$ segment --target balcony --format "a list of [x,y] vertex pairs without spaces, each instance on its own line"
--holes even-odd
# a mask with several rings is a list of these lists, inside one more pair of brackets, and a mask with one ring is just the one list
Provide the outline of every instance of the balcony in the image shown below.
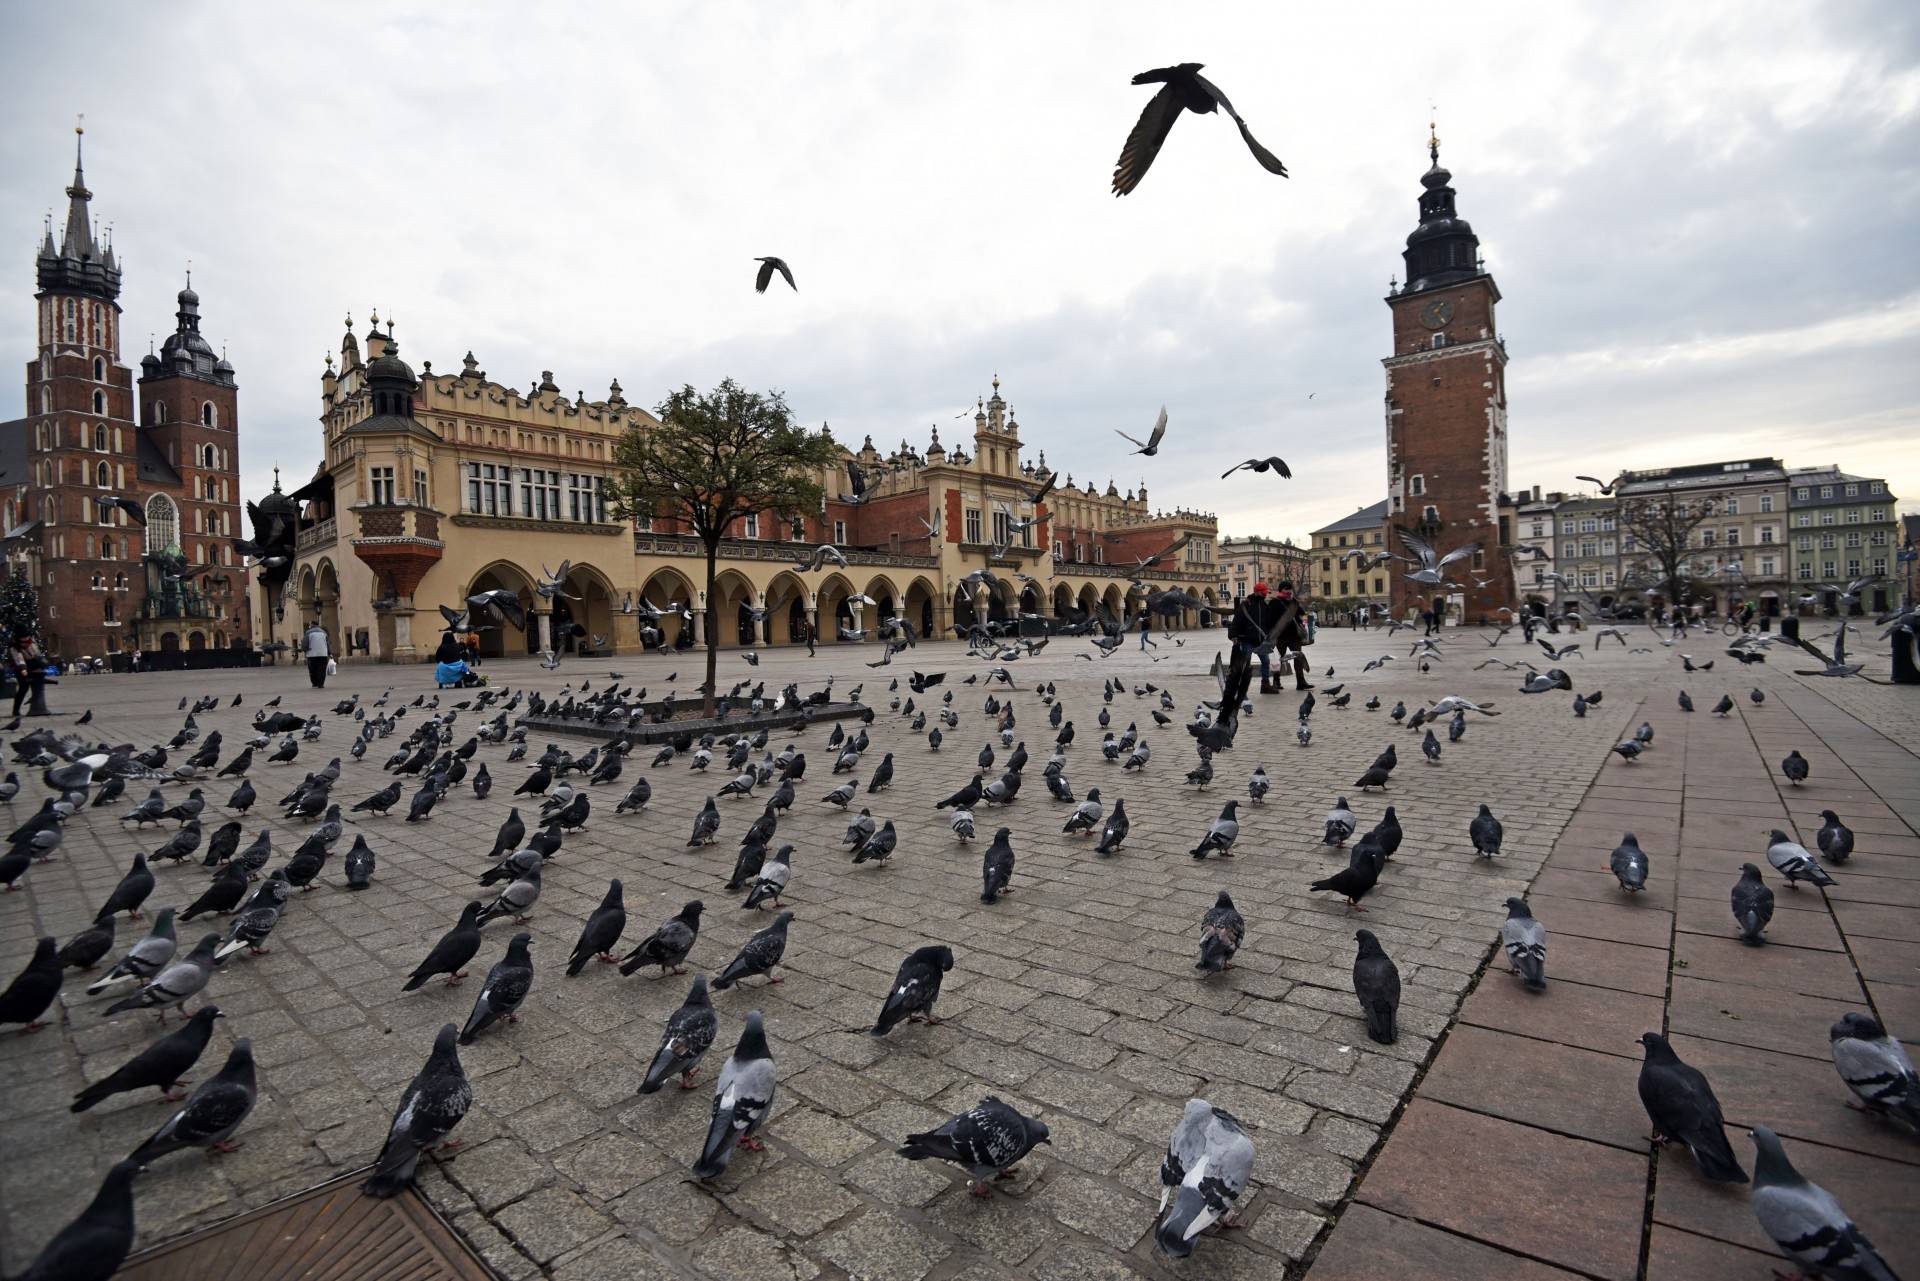
[[296,553],[302,555],[322,549],[332,545],[337,541],[337,519],[328,518],[298,532],[296,539]]
[[165,621],[194,619],[211,620],[219,617],[218,608],[214,602],[197,593],[169,591],[145,596],[140,601],[135,617],[144,621]]
[[361,505],[352,509],[358,521],[358,535],[352,539],[353,553],[389,583],[390,589],[403,596],[411,596],[420,581],[445,552],[440,536],[440,513],[430,508],[412,505]]

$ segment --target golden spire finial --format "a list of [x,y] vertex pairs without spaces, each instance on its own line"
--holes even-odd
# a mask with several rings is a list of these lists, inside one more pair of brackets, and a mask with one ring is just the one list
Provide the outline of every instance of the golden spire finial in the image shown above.
[[1428,141],[1430,156],[1434,164],[1438,165],[1438,153],[1440,142],[1437,135],[1435,122],[1430,118],[1429,127],[1430,135]]
[[79,113],[77,116],[75,129],[76,135],[84,135],[84,113]]

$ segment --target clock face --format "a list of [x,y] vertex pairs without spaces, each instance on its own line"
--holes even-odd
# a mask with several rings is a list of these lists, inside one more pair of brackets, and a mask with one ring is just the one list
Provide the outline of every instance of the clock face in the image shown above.
[[1438,329],[1446,325],[1451,319],[1454,313],[1454,305],[1449,299],[1436,299],[1427,303],[1421,310],[1420,319],[1428,329]]

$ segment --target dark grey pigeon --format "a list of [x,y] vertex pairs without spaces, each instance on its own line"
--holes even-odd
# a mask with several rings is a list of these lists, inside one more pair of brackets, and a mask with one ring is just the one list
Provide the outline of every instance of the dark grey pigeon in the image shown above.
[[755,975],[766,975],[772,984],[784,981],[772,972],[784,955],[790,923],[795,915],[790,911],[781,911],[769,926],[749,937],[736,956],[714,980],[712,986],[714,990],[724,991],[745,978]]
[[1108,817],[1099,842],[1094,849],[1097,854],[1108,855],[1118,851],[1125,841],[1130,832],[1130,820],[1126,812],[1124,799],[1116,800],[1113,811]]
[[624,930],[626,915],[624,907],[622,882],[616,878],[611,880],[601,903],[588,918],[567,965],[566,972],[569,977],[578,976],[588,960],[596,956],[604,962],[614,962],[613,950]]
[[696,976],[684,1002],[668,1019],[660,1046],[638,1091],[641,1095],[657,1092],[669,1077],[679,1075],[681,1089],[693,1089],[699,1060],[711,1046],[717,1032],[717,1018],[709,997],[705,976]]
[[376,867],[376,859],[363,834],[357,834],[355,841],[344,860],[344,870],[348,889],[356,892],[369,888]]
[[1182,1259],[1191,1255],[1194,1238],[1215,1222],[1230,1226],[1234,1207],[1249,1181],[1254,1160],[1253,1142],[1237,1119],[1203,1099],[1190,1099],[1173,1133],[1160,1172],[1162,1191],[1159,1213],[1165,1215],[1155,1232],[1156,1245],[1171,1258]]
[[1522,977],[1524,985],[1529,990],[1540,991],[1545,989],[1546,932],[1543,925],[1532,915],[1524,899],[1510,896],[1506,901],[1510,916],[1502,925],[1502,940],[1511,962],[1512,972]]
[[676,974],[683,973],[682,965],[697,940],[704,903],[698,900],[686,903],[681,910],[633,949],[621,964],[621,973],[629,975],[646,965],[658,965],[663,975],[670,970]]
[[1783,759],[1781,767],[1784,774],[1791,784],[1797,786],[1809,777],[1809,764],[1795,748]]
[[527,829],[518,808],[514,806],[498,831],[494,845],[488,856],[491,859],[498,859],[502,854],[519,849]]
[[1610,868],[1623,890],[1629,893],[1644,892],[1648,871],[1648,859],[1637,843],[1635,833],[1627,832],[1611,855]]
[[1745,942],[1756,944],[1764,942],[1762,935],[1774,912],[1775,900],[1773,892],[1766,886],[1756,865],[1743,863],[1742,874],[1731,893],[1732,910]]
[[1011,892],[1010,880],[1015,866],[1015,855],[1010,843],[1011,829],[1004,826],[997,831],[993,841],[983,854],[983,889],[980,900],[989,903],[996,902],[1000,895]]
[[1830,809],[1821,811],[1823,825],[1817,833],[1816,844],[1822,856],[1834,863],[1844,863],[1852,853],[1854,845],[1854,834],[1841,821],[1835,812]]
[[1687,1145],[1702,1176],[1714,1182],[1747,1183],[1748,1177],[1733,1154],[1724,1132],[1724,1121],[1718,1101],[1704,1075],[1680,1059],[1665,1038],[1657,1033],[1646,1033],[1640,1038],[1646,1053],[1638,1080],[1638,1092],[1654,1128],[1653,1140],[1659,1145],[1675,1139]]
[[154,888],[155,878],[149,869],[146,854],[136,854],[131,868],[116,886],[101,909],[99,915],[108,915],[122,911],[126,911],[130,919],[139,919],[139,909]]
[[456,1026],[450,1022],[440,1028],[428,1060],[403,1093],[372,1175],[363,1186],[364,1194],[380,1198],[394,1197],[411,1185],[421,1153],[444,1143],[471,1106],[473,1093],[458,1056]]
[[235,861],[223,865],[205,890],[178,917],[183,923],[202,915],[231,913],[247,895],[250,883],[244,866]]
[[222,1153],[230,1152],[241,1146],[230,1139],[254,1106],[257,1095],[255,1066],[249,1038],[238,1039],[220,1071],[196,1087],[183,1106],[128,1157],[145,1169],[159,1158],[187,1147],[199,1147]]
[[157,1039],[112,1073],[77,1093],[69,1111],[82,1113],[113,1095],[157,1087],[167,1101],[178,1101],[172,1089],[198,1060],[210,1041],[215,1020],[223,1016],[216,1006],[209,1004],[201,1007],[181,1026]]
[[760,1011],[749,1013],[746,1025],[735,1050],[722,1067],[717,1084],[709,1130],[701,1155],[691,1170],[695,1178],[704,1181],[722,1176],[736,1146],[759,1151],[763,1146],[754,1136],[769,1116],[776,1092],[776,1074]]
[[1361,929],[1355,933],[1358,949],[1353,971],[1354,990],[1362,1008],[1369,1038],[1380,1044],[1393,1044],[1397,1037],[1397,1014],[1401,988],[1399,972],[1370,930]]
[[936,1024],[940,1021],[933,1014],[933,1007],[939,995],[944,974],[954,966],[951,948],[940,945],[928,945],[917,949],[902,962],[871,1033],[875,1036],[885,1036],[902,1021],[910,1020]]
[[481,932],[478,925],[478,917],[483,905],[476,899],[465,905],[457,923],[434,946],[428,955],[412,973],[402,992],[416,990],[435,974],[447,974],[446,985],[452,985],[466,975],[464,968],[478,952],[481,942]]
[[1205,973],[1217,973],[1231,966],[1232,959],[1243,942],[1245,929],[1244,921],[1226,890],[1220,890],[1215,903],[1202,917],[1200,952],[1195,968]]
[[33,956],[27,965],[0,994],[0,1024],[22,1024],[25,1032],[38,1031],[43,1025],[40,1017],[51,1007],[64,979],[64,967],[58,959],[55,937],[47,936],[39,939]]
[[135,1240],[135,1218],[132,1185],[142,1166],[130,1159],[115,1163],[87,1208],[53,1237],[16,1281],[106,1281],[118,1273]]
[[253,895],[232,918],[226,939],[215,953],[215,960],[221,959],[245,949],[252,955],[261,955],[271,951],[263,945],[280,920],[291,894],[291,885],[277,869],[255,891]]
[[971,1194],[982,1197],[991,1196],[993,1181],[1004,1176],[1039,1143],[1050,1143],[1050,1130],[1043,1122],[1025,1116],[996,1097],[988,1096],[979,1105],[956,1115],[932,1131],[908,1135],[897,1153],[910,1160],[939,1159],[958,1165],[968,1173]]
[[492,967],[466,1024],[459,1037],[459,1044],[470,1044],[480,1032],[503,1017],[510,1021],[517,1021],[517,1011],[530,989],[533,978],[533,969],[528,949],[532,936],[524,931],[513,937],[502,960]]
[[1837,1281],[1897,1281],[1893,1271],[1840,1204],[1827,1190],[1806,1180],[1788,1160],[1778,1136],[1765,1126],[1755,1126],[1750,1134],[1756,1149],[1756,1170],[1750,1203],[1761,1227],[1784,1254],[1807,1273]]
[[1867,1110],[1891,1117],[1920,1133],[1920,1080],[1904,1047],[1875,1020],[1866,1014],[1849,1012],[1830,1028],[1830,1047],[1838,1074]]
[[1480,804],[1478,814],[1470,823],[1469,834],[1474,848],[1482,857],[1493,858],[1499,854],[1503,840],[1503,826],[1486,804]]
[[115,938],[115,918],[109,914],[102,914],[90,927],[75,934],[57,953],[64,967],[90,971],[112,950]]

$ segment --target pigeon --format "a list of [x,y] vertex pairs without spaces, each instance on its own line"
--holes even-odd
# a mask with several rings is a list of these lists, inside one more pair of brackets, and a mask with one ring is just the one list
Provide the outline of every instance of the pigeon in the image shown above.
[[1350,808],[1346,796],[1337,797],[1336,803],[1326,816],[1323,844],[1336,847],[1343,845],[1351,836],[1357,825],[1356,817]]
[[1805,781],[1809,775],[1809,764],[1795,748],[1781,763],[1782,772],[1791,784],[1797,786]]
[[1685,713],[1691,713],[1695,711],[1694,705],[1687,691],[1681,690],[1678,696],[1678,705],[1681,711]]
[[1235,1203],[1247,1186],[1254,1161],[1254,1147],[1242,1124],[1230,1114],[1201,1098],[1190,1099],[1173,1133],[1160,1172],[1162,1191],[1159,1213],[1165,1216],[1156,1229],[1155,1244],[1172,1259],[1184,1259],[1192,1253],[1194,1237],[1216,1222],[1231,1226]]
[[650,802],[652,793],[651,783],[643,776],[638,778],[616,806],[615,814],[644,810]]
[[103,914],[88,928],[77,933],[56,954],[64,967],[85,971],[93,969],[113,949],[115,929],[115,917]]
[[1757,1150],[1754,1183],[1750,1203],[1761,1227],[1785,1255],[1807,1273],[1840,1281],[1896,1281],[1894,1272],[1832,1194],[1807,1180],[1791,1165],[1775,1132],[1764,1126],[1754,1126],[1750,1136]]
[[[1109,855],[1118,851],[1124,843],[1130,831],[1130,820],[1126,813],[1124,800],[1116,800],[1113,812],[1108,817],[1099,842],[1095,848],[1096,854]],[[1012,856],[1009,852],[1009,863]]]
[[1226,890],[1220,890],[1215,903],[1202,917],[1200,952],[1195,968],[1205,973],[1217,973],[1231,966],[1232,959],[1243,942],[1245,929],[1243,918]]
[[58,959],[55,938],[46,936],[39,939],[33,956],[27,965],[0,994],[0,1024],[22,1024],[24,1032],[36,1032],[44,1026],[41,1017],[52,1005],[64,979],[64,967]]
[[369,887],[376,868],[376,855],[367,843],[363,834],[356,834],[355,842],[344,859],[344,870],[347,888],[352,891],[363,891]]
[[764,902],[772,901],[777,906],[792,876],[791,859],[795,847],[789,844],[782,846],[763,862],[749,889],[747,897],[742,905],[742,909],[758,909]]
[[116,1274],[131,1251],[135,1238],[135,1216],[132,1186],[142,1167],[130,1158],[112,1166],[93,1199],[79,1216],[53,1236],[17,1281],[105,1281]]
[[471,787],[476,798],[482,800],[486,799],[492,789],[493,781],[485,763],[481,762],[477,768],[471,781]]
[[1904,1047],[1868,1014],[1849,1012],[1830,1028],[1830,1048],[1839,1076],[1867,1110],[1889,1116],[1920,1133],[1920,1080]]
[[751,975],[765,975],[772,984],[784,981],[772,972],[783,957],[788,938],[788,927],[794,916],[793,912],[784,910],[777,914],[772,923],[749,938],[736,956],[713,981],[713,989],[723,991]]
[[545,859],[540,849],[531,846],[513,852],[490,868],[478,878],[478,884],[485,886],[518,879],[531,870],[543,866]]
[[518,849],[526,833],[526,827],[518,808],[513,807],[497,833],[494,845],[488,856],[489,859],[497,859],[504,853]]
[[1232,858],[1232,847],[1239,835],[1239,825],[1237,821],[1237,800],[1230,800],[1225,805],[1220,814],[1210,825],[1208,830],[1190,854],[1195,860],[1203,860],[1211,853],[1216,853],[1223,858]]
[[1616,744],[1609,750],[1613,753],[1619,755],[1626,764],[1633,764],[1644,750],[1642,744],[1633,740],[1627,740]]
[[769,1117],[776,1093],[776,1073],[761,1014],[755,1011],[748,1014],[746,1024],[735,1050],[722,1067],[717,1084],[709,1129],[701,1155],[691,1170],[696,1179],[706,1181],[721,1177],[736,1146],[756,1151],[764,1147],[754,1136]]
[[98,915],[109,915],[122,911],[126,911],[130,919],[140,919],[139,908],[151,893],[155,884],[154,876],[149,869],[146,854],[136,854],[130,869],[116,886],[101,909]]
[[1334,891],[1345,897],[1350,911],[1366,911],[1359,902],[1377,883],[1381,865],[1372,858],[1360,858],[1333,875],[1311,883],[1309,888],[1314,891]]
[[953,968],[953,955],[949,946],[929,945],[917,949],[906,957],[901,964],[871,1033],[874,1037],[884,1037],[902,1021],[910,1020],[936,1024],[940,1021],[932,1012],[939,994],[944,974]]
[[1361,1005],[1370,1039],[1381,1044],[1393,1044],[1397,1036],[1397,1013],[1400,996],[1400,978],[1397,968],[1381,947],[1375,935],[1369,930],[1356,930],[1358,951],[1353,970],[1354,991]]
[[481,935],[478,919],[484,905],[475,899],[464,906],[457,923],[443,935],[412,973],[402,992],[418,990],[433,975],[445,974],[448,986],[465,976],[465,967],[479,951]]
[[1638,1080],[1639,1095],[1654,1128],[1653,1140],[1659,1145],[1675,1139],[1687,1144],[1702,1175],[1713,1182],[1747,1183],[1748,1177],[1735,1158],[1724,1132],[1724,1121],[1719,1104],[1703,1073],[1681,1061],[1664,1036],[1649,1032],[1639,1038],[1646,1052]]
[[1353,786],[1364,792],[1376,788],[1385,790],[1391,771],[1376,765],[1366,770],[1359,779],[1354,782]]
[[1845,862],[1852,852],[1854,845],[1854,833],[1844,825],[1835,812],[1830,809],[1821,811],[1823,825],[1817,833],[1816,844],[1823,857],[1836,864]]
[[964,842],[974,839],[975,834],[974,817],[972,811],[967,809],[954,809],[950,816],[949,825],[956,839]]
[[1621,888],[1628,893],[1637,893],[1645,890],[1649,866],[1647,856],[1639,847],[1634,833],[1627,831],[1611,855],[1610,869],[1617,879]]
[[1257,765],[1248,783],[1248,791],[1251,802],[1257,804],[1263,803],[1264,798],[1270,789],[1271,783],[1269,777],[1262,766]]
[[679,912],[637,945],[621,963],[620,973],[630,975],[646,965],[658,965],[663,976],[670,971],[675,974],[685,973],[682,967],[697,939],[704,905],[702,901],[694,900],[685,904]]
[[1710,710],[1716,715],[1724,717],[1734,710],[1735,705],[1730,695],[1723,695],[1722,699]]
[[249,879],[243,865],[230,862],[221,868],[207,888],[197,899],[179,914],[179,920],[184,923],[198,916],[214,913],[231,914],[248,895]]
[[112,986],[129,981],[144,982],[158,973],[173,957],[178,947],[174,924],[175,910],[170,907],[159,910],[146,936],[135,943],[106,975],[94,981],[86,990],[89,995],[97,995]]
[[226,938],[215,953],[214,959],[219,960],[245,949],[255,956],[271,951],[263,945],[281,917],[290,894],[290,883],[284,875],[284,869],[278,869],[265,880],[231,920]]
[[991,1196],[992,1182],[1004,1176],[1039,1143],[1050,1144],[1050,1130],[1043,1122],[1025,1116],[996,1097],[988,1096],[977,1106],[956,1115],[932,1131],[907,1135],[897,1154],[910,1160],[940,1159],[958,1165],[969,1174],[969,1191],[977,1197]]
[[180,1110],[176,1112],[127,1158],[145,1169],[159,1158],[188,1147],[201,1147],[223,1154],[239,1148],[230,1138],[251,1111],[257,1098],[255,1065],[249,1038],[238,1039],[220,1071],[196,1087]]
[[1524,986],[1531,991],[1545,990],[1546,932],[1544,927],[1531,913],[1524,899],[1510,896],[1506,901],[1509,914],[1502,926],[1502,940],[1512,965],[1512,973],[1521,976]]
[[[1750,692],[1750,700],[1757,706],[1763,704],[1765,700],[1765,693],[1755,686]],[[1744,663],[1759,661],[1764,662],[1764,655],[1750,658],[1744,657],[1740,660]]]
[[1011,828],[1001,827],[996,833],[993,841],[983,855],[983,890],[980,897],[982,902],[995,903],[1002,894],[1011,892],[1010,880],[1014,870],[1015,856],[1010,843]]
[[421,1154],[436,1146],[453,1146],[448,1136],[465,1116],[473,1101],[473,1092],[457,1053],[457,1026],[448,1022],[438,1030],[429,1058],[404,1091],[371,1176],[363,1185],[363,1193],[377,1198],[392,1198],[411,1186]]
[[77,1113],[88,1110],[113,1095],[157,1087],[167,1101],[178,1101],[172,1089],[200,1057],[211,1039],[214,1020],[223,1016],[216,1006],[204,1005],[180,1027],[156,1040],[112,1073],[77,1093],[69,1111]]
[[1061,829],[1063,833],[1088,835],[1101,820],[1103,811],[1098,788],[1090,789],[1085,800],[1080,803]]
[[402,783],[397,779],[388,786],[352,806],[352,812],[369,812],[383,817],[393,805],[398,802],[402,793]]
[[203,937],[188,955],[169,964],[143,988],[106,1009],[102,1014],[109,1016],[127,1010],[156,1007],[163,1023],[167,1006],[173,1006],[184,1015],[185,1002],[204,989],[211,976],[221,938],[218,934],[210,934]]
[[714,797],[708,796],[702,810],[697,814],[692,833],[686,847],[692,848],[713,843],[720,824],[720,815],[714,803]]
[[1788,880],[1789,889],[1797,889],[1798,882],[1804,879],[1818,887],[1832,886],[1837,883],[1813,858],[1809,852],[1778,829],[1773,829],[1770,834],[1767,855],[1770,864]]
[[1246,146],[1263,169],[1278,176],[1288,176],[1284,164],[1254,138],[1245,123],[1222,92],[1200,73],[1203,63],[1185,63],[1138,73],[1131,82],[1137,85],[1161,83],[1163,87],[1149,101],[1129,135],[1112,177],[1112,190],[1117,197],[1132,192],[1141,182],[1182,111],[1205,114],[1223,110],[1235,123]]
[[566,969],[568,977],[578,976],[588,960],[596,956],[602,961],[610,963],[616,960],[613,949],[624,929],[626,917],[623,900],[622,882],[616,878],[610,881],[608,889],[600,904],[585,922]]
[[696,976],[684,1002],[667,1020],[660,1046],[638,1090],[642,1094],[656,1093],[670,1076],[679,1076],[681,1089],[693,1089],[698,1062],[710,1047],[717,1031],[717,1017],[708,994],[705,976]]
[[542,886],[540,865],[533,865],[500,890],[495,900],[484,908],[475,920],[478,925],[484,925],[491,920],[511,915],[521,924],[527,919],[527,915],[539,898]]
[[1742,868],[1742,873],[1731,894],[1733,915],[1741,930],[1743,941],[1754,945],[1764,942],[1763,933],[1774,912],[1775,900],[1773,892],[1763,881],[1761,872],[1754,863],[1745,863]]
[[534,972],[528,950],[532,935],[523,931],[513,937],[502,960],[491,968],[467,1022],[459,1036],[459,1045],[471,1044],[480,1032],[503,1017],[510,1021],[517,1021],[517,1010],[525,999],[533,981]]
[[776,270],[795,292],[798,292],[790,268],[782,258],[775,256],[766,256],[755,258],[761,265],[756,274],[755,288],[757,293],[765,293]]
[[1476,852],[1485,858],[1493,858],[1499,855],[1503,839],[1503,825],[1491,812],[1490,807],[1484,803],[1479,806],[1479,813],[1469,824],[1470,839]]

